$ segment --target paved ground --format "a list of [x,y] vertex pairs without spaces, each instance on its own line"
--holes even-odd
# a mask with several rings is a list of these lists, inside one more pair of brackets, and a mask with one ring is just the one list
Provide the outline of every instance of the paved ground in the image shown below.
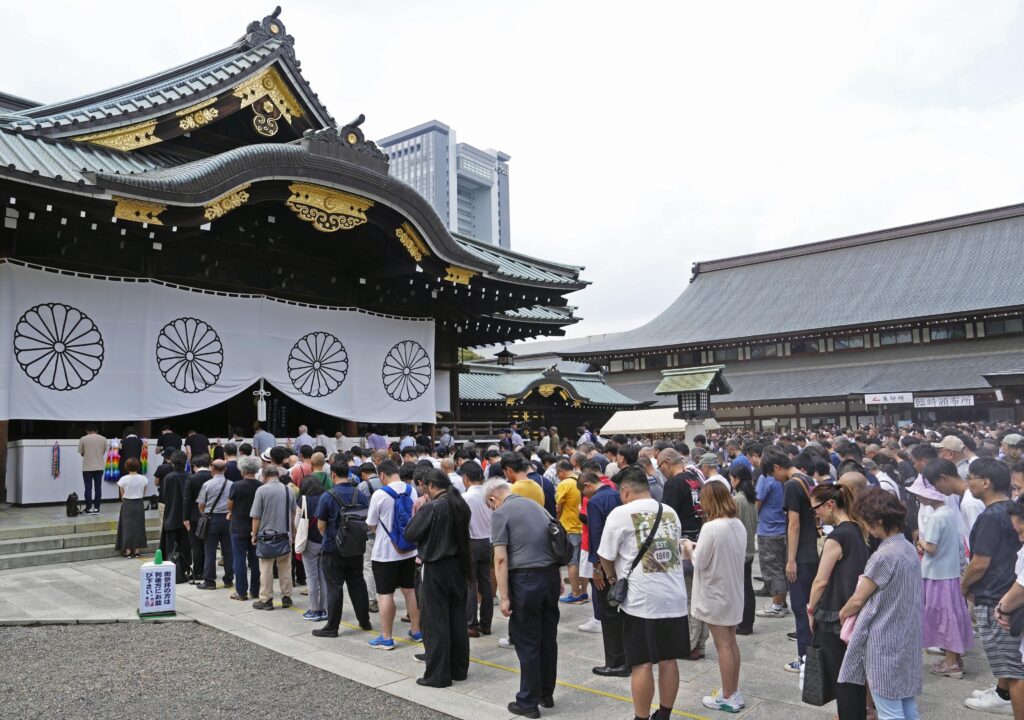
[[206,720],[236,720],[240,718],[327,718],[341,715],[354,720],[378,720],[383,717],[411,720],[443,720],[449,716],[277,654],[270,650],[206,626],[193,623],[156,624],[120,623],[96,625],[62,625],[0,628],[0,677],[5,678],[0,692],[2,717],[22,720],[81,717],[97,720],[137,720],[141,718],[202,718]]
[[[495,635],[470,641],[473,660],[469,679],[450,689],[421,688],[414,683],[423,667],[412,658],[417,646],[408,641],[392,652],[372,651],[365,643],[372,635],[359,631],[350,612],[345,613],[343,631],[338,639],[313,638],[309,633],[317,625],[300,619],[307,598],[296,594],[296,608],[266,612],[252,610],[250,604],[229,600],[227,591],[205,592],[178,585],[180,617],[192,619],[304,663],[459,718],[474,720],[509,717],[505,708],[518,686],[516,653],[497,647],[497,639],[505,628],[504,620],[494,620]],[[0,575],[0,623],[135,621],[139,561],[115,559],[6,571]],[[825,720],[834,717],[834,706],[816,708],[800,703],[796,676],[781,669],[795,654],[795,645],[785,637],[793,628],[791,616],[784,619],[758,619],[753,635],[739,638],[743,664],[740,684],[748,705],[742,716],[754,720]],[[590,667],[602,663],[601,636],[577,632],[576,627],[590,616],[590,606],[564,607],[559,630],[560,656],[556,707],[543,715],[573,720],[598,717],[611,720],[632,718],[628,679],[596,677]],[[967,675],[960,681],[926,676],[921,706],[922,716],[934,720],[974,716],[961,703],[971,690],[990,685],[990,674],[978,648],[967,657]],[[709,660],[680,663],[682,686],[675,707],[676,716],[698,718],[717,714],[703,707],[699,698],[719,685],[713,647],[709,642]],[[197,641],[179,656],[185,664],[202,647],[200,627],[189,624],[177,631],[195,634]],[[0,707],[7,686],[0,683]],[[368,695],[359,699],[365,704],[373,703]],[[253,688],[260,682],[253,675]]]

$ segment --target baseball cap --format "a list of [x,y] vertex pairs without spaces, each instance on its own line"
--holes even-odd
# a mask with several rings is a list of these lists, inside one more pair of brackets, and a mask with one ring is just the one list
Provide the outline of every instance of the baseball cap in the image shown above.
[[1003,437],[1001,443],[1011,447],[1013,447],[1019,444],[1024,440],[1024,436],[1015,433],[1013,434],[1009,434]]
[[965,447],[963,442],[958,438],[951,435],[947,435],[938,443],[932,443],[933,447],[940,449],[946,449],[955,452],[962,453]]
[[699,459],[699,466],[718,466],[719,462],[719,459],[717,455],[713,453],[706,453],[701,455]]

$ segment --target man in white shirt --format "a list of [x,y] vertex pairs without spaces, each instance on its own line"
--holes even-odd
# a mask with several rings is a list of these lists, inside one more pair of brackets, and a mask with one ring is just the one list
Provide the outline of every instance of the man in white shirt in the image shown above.
[[447,474],[453,486],[460,494],[465,493],[467,488],[464,483],[462,475],[456,471],[455,461],[446,457],[439,461],[441,470]]
[[403,502],[408,498],[415,502],[417,495],[415,489],[399,479],[399,467],[389,459],[380,464],[378,472],[385,486],[371,495],[366,523],[368,531],[375,534],[372,555],[372,566],[381,623],[381,635],[368,643],[373,649],[392,650],[396,646],[392,634],[396,608],[393,595],[396,589],[400,589],[405,599],[406,608],[410,619],[409,637],[418,642],[423,640],[419,627],[419,611],[413,590],[416,571],[416,549],[404,550],[397,548],[388,531],[395,528],[396,503]]
[[701,473],[705,478],[705,482],[711,482],[715,481],[723,483],[731,490],[731,484],[719,472],[719,459],[717,455],[713,453],[706,453],[700,456],[698,468]]
[[[653,664],[658,664],[659,709],[656,717],[668,717],[677,695],[679,682],[678,659],[690,656],[689,629],[683,563],[679,547],[681,527],[675,510],[650,498],[648,476],[635,464],[620,472],[620,492],[623,504],[613,509],[606,518],[598,553],[605,577],[610,584],[628,578],[629,590],[625,601],[619,608],[626,662],[630,667],[635,717],[649,717],[654,694]],[[661,515],[650,546],[632,571],[634,559],[654,527],[660,507]]]
[[297,455],[303,446],[308,446],[312,449],[316,444],[313,438],[309,435],[307,426],[301,425],[298,429],[298,435],[293,442],[292,448]]
[[[460,479],[466,486],[464,498],[471,511],[470,524],[470,585],[467,598],[468,633],[470,637],[478,637],[491,634],[491,626],[493,615],[493,597],[494,593],[491,581],[491,570],[493,551],[491,543],[491,518],[493,512],[487,504],[483,491],[483,470],[475,463],[463,463]],[[480,599],[477,603],[478,594]]]

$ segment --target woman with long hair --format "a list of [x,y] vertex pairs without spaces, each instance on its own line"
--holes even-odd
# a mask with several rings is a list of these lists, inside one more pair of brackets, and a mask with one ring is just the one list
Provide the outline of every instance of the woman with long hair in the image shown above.
[[691,614],[697,619],[707,623],[717,651],[722,687],[702,699],[706,707],[737,713],[746,706],[738,687],[740,667],[740,655],[736,637],[736,626],[742,621],[743,607],[735,601],[743,592],[743,571],[747,542],[746,531],[742,522],[737,517],[737,506],[725,483],[709,482],[704,485],[699,499],[705,516],[698,545],[687,539],[682,541],[683,557],[692,560],[694,568]]
[[138,558],[140,550],[147,547],[144,499],[148,482],[146,476],[139,474],[141,463],[136,457],[129,457],[123,464],[126,473],[117,480],[121,501],[120,517],[117,529],[116,549],[121,551],[124,558]]
[[[866,539],[866,529],[861,523],[854,509],[854,495],[847,486],[826,484],[817,486],[812,493],[812,509],[822,525],[830,525],[833,529],[824,542],[817,573],[812,585],[806,610],[815,639],[821,648],[825,673],[835,688],[839,720],[863,720],[866,716],[866,691],[864,686],[837,682],[847,646],[840,638],[841,624],[839,620],[840,611],[854,593],[859,577],[864,570],[870,554]],[[794,608],[795,613],[805,610],[800,608]]]
[[742,619],[736,630],[737,635],[748,635],[752,633],[755,615],[755,597],[752,579],[752,564],[755,552],[755,540],[757,525],[756,491],[750,468],[742,464],[738,464],[728,472],[733,490],[733,498],[737,507],[737,517],[743,524],[747,534],[743,581],[744,585],[744,606]]

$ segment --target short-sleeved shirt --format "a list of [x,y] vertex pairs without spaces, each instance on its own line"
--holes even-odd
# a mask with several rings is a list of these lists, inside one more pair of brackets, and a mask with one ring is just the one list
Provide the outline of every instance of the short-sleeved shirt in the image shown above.
[[170,448],[176,451],[180,451],[182,447],[182,438],[175,433],[171,432],[167,433],[163,433],[156,439],[156,446],[159,452],[166,448]]
[[763,475],[757,480],[756,489],[756,499],[762,503],[758,514],[757,535],[768,536],[775,536],[786,535],[786,514],[783,508],[784,490],[783,484],[770,475]]
[[535,503],[520,495],[512,493],[508,496],[497,510],[493,512],[491,520],[491,538],[493,546],[507,546],[509,570],[550,567],[556,563],[552,554],[547,530],[550,519],[540,503]]
[[90,433],[81,437],[78,444],[78,450],[83,459],[82,468],[83,472],[90,472],[101,471],[105,469],[106,456],[108,445],[108,440],[103,436],[96,433]]
[[142,499],[145,495],[148,481],[145,476],[137,474],[130,474],[125,476],[121,476],[117,483],[118,486],[124,490],[124,499],[128,500],[133,499]]
[[817,564],[818,560],[817,540],[818,536],[816,518],[810,504],[809,494],[814,482],[802,473],[795,473],[793,477],[784,484],[784,507],[786,511],[798,512],[800,521],[799,536],[796,558],[797,564]]
[[204,506],[206,512],[211,512],[215,514],[224,514],[228,513],[227,504],[229,497],[228,492],[231,484],[224,475],[220,475],[211,478],[204,483],[195,502]]
[[511,485],[511,492],[534,501],[543,508],[545,499],[543,490],[541,485],[531,479],[526,479],[517,481]]
[[[983,576],[968,588],[974,596],[975,605],[993,607],[1011,587],[1016,577],[1015,569],[1016,553],[1021,549],[1021,542],[1017,533],[1013,528],[1007,509],[1010,504],[1009,499],[991,504],[980,514],[970,534],[970,545],[972,554],[990,557],[990,563]],[[934,514],[929,521],[929,527],[934,519]]]
[[231,484],[228,489],[228,498],[233,502],[230,525],[230,533],[237,535],[249,535],[251,531],[251,519],[250,515],[256,492],[262,484],[254,478],[244,478]]
[[686,616],[687,604],[683,565],[679,549],[680,527],[678,518],[672,508],[653,499],[644,498],[616,507],[609,514],[605,523],[598,554],[602,558],[614,561],[617,578],[625,578],[639,549],[649,534],[655,520],[659,504],[662,508],[662,518],[651,546],[629,577],[629,591],[622,610],[632,616],[651,619]]
[[[370,499],[366,523],[371,526],[377,526],[378,530],[375,534],[375,539],[371,555],[372,561],[385,562],[393,562],[416,557],[417,553],[416,549],[406,552],[398,552],[387,531],[392,528],[394,513],[394,501],[388,493],[381,491],[373,493]],[[409,487],[405,482],[399,481],[388,485],[397,495],[405,494],[408,486],[414,503],[417,498],[416,489]]]
[[186,438],[184,442],[185,446],[191,449],[191,457],[195,458],[201,455],[210,455],[210,442],[207,436],[198,433],[194,433]]
[[326,523],[321,550],[326,553],[331,553],[336,551],[335,543],[338,531],[338,522],[343,506],[352,505],[356,507],[367,507],[368,503],[367,498],[352,485],[347,483],[338,485],[320,495],[319,500],[314,512],[317,519],[322,520]]
[[965,553],[960,534],[959,520],[950,507],[943,506],[932,513],[921,534],[922,541],[936,545],[936,552],[932,554],[925,553],[921,565],[922,578],[928,580],[941,580],[959,578],[961,574],[961,559]]
[[283,484],[277,478],[262,485],[256,492],[252,508],[250,512],[251,518],[260,518],[259,529],[260,534],[265,532],[281,534],[286,533],[291,536],[292,524],[291,519],[294,515],[295,505],[295,496],[291,489]]
[[567,533],[582,534],[582,524],[579,514],[582,496],[577,484],[576,478],[570,477],[559,482],[556,489],[556,503],[562,507],[559,516],[559,521]]

